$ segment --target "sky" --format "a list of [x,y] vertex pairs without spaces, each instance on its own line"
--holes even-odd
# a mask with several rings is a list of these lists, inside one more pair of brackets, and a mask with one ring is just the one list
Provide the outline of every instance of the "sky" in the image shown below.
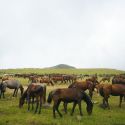
[[15,68],[41,68],[53,66],[59,64],[66,64],[80,68],[109,68],[125,70],[125,19],[125,0],[0,0],[0,69]]

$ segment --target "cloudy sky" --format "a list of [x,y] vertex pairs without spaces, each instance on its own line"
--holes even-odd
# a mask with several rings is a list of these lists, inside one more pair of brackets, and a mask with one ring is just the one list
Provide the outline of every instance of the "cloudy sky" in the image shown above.
[[80,68],[110,68],[121,69],[125,70],[125,6],[125,0],[1,0],[0,3],[0,69],[5,68],[40,67],[38,68],[53,66],[59,64],[68,64]]

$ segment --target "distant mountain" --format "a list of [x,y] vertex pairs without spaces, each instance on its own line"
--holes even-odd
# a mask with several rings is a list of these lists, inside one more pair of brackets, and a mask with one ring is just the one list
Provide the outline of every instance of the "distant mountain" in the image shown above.
[[77,69],[75,67],[65,64],[59,64],[57,65],[49,68],[62,69]]

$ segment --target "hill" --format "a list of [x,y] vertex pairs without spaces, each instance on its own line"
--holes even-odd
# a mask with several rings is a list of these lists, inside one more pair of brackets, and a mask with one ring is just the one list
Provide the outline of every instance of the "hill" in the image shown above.
[[75,67],[65,64],[59,64],[57,65],[49,68],[60,69],[77,69]]

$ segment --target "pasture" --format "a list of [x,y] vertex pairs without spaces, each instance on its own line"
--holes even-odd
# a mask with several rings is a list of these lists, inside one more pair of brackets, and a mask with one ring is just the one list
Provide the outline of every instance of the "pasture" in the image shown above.
[[[12,90],[7,89],[7,91],[5,94],[5,99],[0,99],[0,125],[77,125],[125,125],[125,102],[122,103],[122,108],[118,108],[119,101],[119,97],[115,96],[117,97],[112,96],[110,97],[109,102],[111,108],[110,110],[101,108],[100,105],[102,102],[102,97],[100,96],[95,92],[94,91],[93,101],[97,102],[98,103],[94,104],[93,111],[93,112],[91,116],[88,115],[86,111],[86,105],[82,100],[82,105],[83,117],[79,116],[79,114],[78,105],[76,108],[73,116],[70,116],[71,108],[72,108],[72,104],[68,104],[68,114],[64,114],[62,102],[59,108],[59,109],[63,116],[61,119],[58,115],[58,113],[56,119],[53,118],[52,109],[52,104],[51,103],[51,107],[42,107],[41,114],[36,114],[35,115],[33,111],[27,111],[27,106],[25,103],[22,109],[19,109],[19,101],[20,93],[18,93],[18,97],[12,97]],[[59,70],[55,69],[51,70],[47,69],[48,70],[41,70],[35,69],[35,71],[32,69],[18,69],[14,70],[0,70],[0,74],[7,73],[27,73],[31,72],[36,73],[68,73],[68,74],[72,73],[81,74],[79,73],[88,74],[86,73],[91,74],[97,73],[104,74],[106,73],[111,74],[125,73],[123,71],[100,69],[102,70],[97,69],[87,70],[80,70],[82,69],[76,70]],[[54,86],[47,86],[47,96],[48,98],[48,93],[52,90],[58,88],[67,88],[69,84],[58,84]],[[19,78],[15,79],[19,79],[24,86],[27,87],[27,79]]]

